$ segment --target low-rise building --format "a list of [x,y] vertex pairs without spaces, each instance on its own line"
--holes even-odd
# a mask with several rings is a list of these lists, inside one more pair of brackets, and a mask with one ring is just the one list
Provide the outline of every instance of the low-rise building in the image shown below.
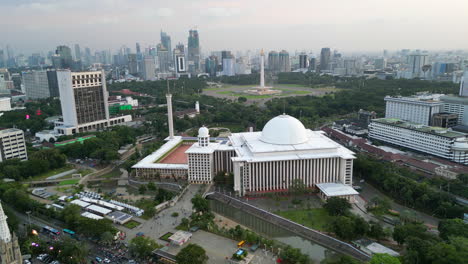
[[456,162],[468,165],[468,134],[463,133],[444,128],[426,126],[419,124],[406,122],[400,119],[392,118],[383,118],[379,119],[374,119],[369,126],[369,138],[414,150],[436,156]]
[[6,129],[0,130],[0,162],[4,160],[16,158],[22,160],[28,160],[27,154],[26,145],[23,131],[19,129],[13,128]]

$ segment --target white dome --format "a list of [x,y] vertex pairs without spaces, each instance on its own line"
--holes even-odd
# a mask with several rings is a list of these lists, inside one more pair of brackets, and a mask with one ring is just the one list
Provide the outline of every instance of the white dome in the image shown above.
[[307,135],[307,131],[304,126],[300,121],[295,118],[288,115],[283,114],[274,118],[267,122],[262,131],[261,135],[260,140],[266,143],[284,145],[291,145],[305,143],[308,139]]
[[209,129],[204,126],[202,127],[198,130],[198,137],[209,137]]

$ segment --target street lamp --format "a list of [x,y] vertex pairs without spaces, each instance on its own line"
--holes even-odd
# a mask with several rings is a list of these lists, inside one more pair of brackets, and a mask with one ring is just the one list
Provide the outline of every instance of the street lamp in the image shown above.
[[27,211],[26,213],[28,216],[29,229],[31,229],[31,221],[30,217],[31,211]]

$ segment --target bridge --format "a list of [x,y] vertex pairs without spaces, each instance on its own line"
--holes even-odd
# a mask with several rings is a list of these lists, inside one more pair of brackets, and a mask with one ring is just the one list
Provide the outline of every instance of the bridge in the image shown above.
[[368,261],[372,257],[348,243],[342,241],[320,232],[297,223],[249,204],[238,199],[215,191],[213,192],[208,192],[203,196],[206,198],[215,200],[262,219],[274,225],[289,231],[297,235],[340,253],[348,255],[361,261]]

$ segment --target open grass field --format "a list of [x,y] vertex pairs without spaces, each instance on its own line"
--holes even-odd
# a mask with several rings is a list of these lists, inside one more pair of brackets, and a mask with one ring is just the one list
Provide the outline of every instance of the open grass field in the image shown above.
[[141,224],[141,223],[138,222],[134,220],[130,220],[130,221],[124,224],[124,226],[130,229],[131,229],[135,228]]
[[295,222],[317,230],[325,231],[332,218],[323,208],[314,208],[314,209],[282,211],[278,212],[274,213]]
[[34,181],[43,180],[51,176],[71,170],[75,167],[72,166],[74,165],[68,164],[63,167],[52,170],[51,170],[36,176],[31,179]]
[[246,91],[252,89],[254,85],[232,85],[226,84],[221,87],[205,88],[203,91],[204,94],[215,97],[224,98],[235,100],[239,97],[243,97],[247,98],[249,103],[258,102],[263,103],[273,98],[278,97],[301,96],[307,95],[318,96],[322,96],[326,94],[335,92],[340,90],[334,87],[319,86],[315,87],[310,87],[301,85],[293,84],[277,84],[273,85],[273,89],[280,90],[283,92],[281,94],[269,95],[257,95],[247,94]]
[[68,180],[64,180],[59,183],[59,186],[69,185],[73,185],[78,183],[80,179],[66,179]]
[[161,239],[161,240],[169,242],[169,240],[170,242],[169,237],[173,235],[175,233],[168,232],[159,238]]

